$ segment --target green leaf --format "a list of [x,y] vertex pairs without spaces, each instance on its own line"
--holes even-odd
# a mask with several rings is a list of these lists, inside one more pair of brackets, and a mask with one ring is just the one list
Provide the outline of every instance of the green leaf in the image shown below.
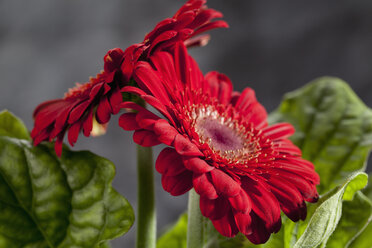
[[336,228],[340,220],[342,211],[344,195],[347,191],[346,199],[350,199],[352,194],[366,186],[368,180],[368,176],[365,173],[359,172],[354,174],[339,187],[323,196],[318,203],[310,206],[316,209],[309,212],[313,212],[311,218],[308,218],[305,222],[301,222],[298,227],[297,235],[298,239],[293,247],[296,248],[325,247],[329,238]]
[[318,190],[321,195],[333,188],[349,176],[353,171],[364,171],[369,152],[372,146],[372,111],[362,102],[345,82],[337,78],[326,77],[315,80],[302,88],[286,94],[283,101],[279,107],[274,113],[270,115],[270,122],[289,122],[295,126],[296,132],[292,137],[293,142],[301,148],[304,158],[313,162],[316,170],[320,174],[321,182]]
[[158,239],[157,244],[157,248],[186,248],[187,224],[188,221],[187,214],[182,214],[176,224],[171,227],[168,232],[167,232]]
[[[64,147],[61,159],[56,157],[51,144],[35,146],[34,148],[30,141],[4,136],[0,136],[0,247],[15,248],[22,247],[49,248],[82,247],[80,248],[105,247],[105,241],[119,236],[127,232],[132,225],[134,220],[133,210],[127,200],[121,196],[112,188],[111,183],[115,173],[114,165],[109,161],[88,151],[73,152]],[[0,125],[0,129],[8,130]],[[21,126],[17,129],[22,130]]]
[[3,110],[0,114],[0,136],[7,136],[20,139],[25,139],[29,140],[30,138],[27,128],[25,126],[22,121],[13,115],[8,111],[7,110]]

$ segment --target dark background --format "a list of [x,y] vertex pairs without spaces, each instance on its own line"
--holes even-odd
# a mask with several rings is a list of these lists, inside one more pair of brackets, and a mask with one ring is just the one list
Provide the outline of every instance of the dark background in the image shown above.
[[[231,28],[212,32],[212,39],[208,47],[195,49],[191,51],[204,72],[216,69],[230,76],[237,90],[249,86],[255,89],[259,100],[271,111],[278,105],[284,93],[295,89],[317,77],[325,75],[336,76],[346,80],[368,106],[372,106],[371,90],[372,80],[372,0],[315,0],[309,1],[291,0],[255,0],[214,0],[209,2],[209,6],[222,11]],[[108,49],[119,47],[124,49],[133,43],[141,42],[145,34],[151,30],[157,22],[172,15],[182,5],[184,1],[166,0],[58,0],[0,0],[0,109],[6,108],[24,120],[28,128],[32,128],[32,112],[38,103],[49,99],[60,98],[68,88],[73,87],[75,82],[84,82],[101,70],[103,63],[102,59]],[[131,134],[123,132],[117,125],[117,116],[112,119],[107,135],[97,138],[88,138],[80,137],[75,149],[88,149],[113,161],[117,168],[117,174],[113,184],[131,203],[136,209],[136,188],[135,147],[131,139]],[[174,198],[162,190],[158,175],[156,175],[158,224],[159,232],[186,209],[186,196]],[[112,242],[114,247],[134,247],[135,226],[128,234]]]

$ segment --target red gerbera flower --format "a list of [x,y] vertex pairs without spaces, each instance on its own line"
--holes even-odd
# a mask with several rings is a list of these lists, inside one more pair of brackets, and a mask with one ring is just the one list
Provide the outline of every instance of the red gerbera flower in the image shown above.
[[145,36],[144,41],[138,44],[135,44],[126,49],[125,54],[125,58],[122,69],[129,78],[132,74],[135,63],[139,60],[148,60],[149,56],[155,51],[163,50],[164,51],[172,51],[174,44],[179,41],[184,41],[186,47],[199,46],[203,46],[207,44],[209,40],[209,35],[199,35],[202,33],[217,28],[225,28],[229,26],[225,21],[221,20],[214,21],[214,19],[223,17],[222,13],[213,9],[206,8],[206,0],[190,0],[180,8],[172,18],[167,18],[157,24],[155,28],[150,33]]
[[51,141],[56,138],[55,149],[58,156],[61,156],[63,138],[67,130],[69,143],[73,146],[77,139],[80,131],[83,130],[84,136],[89,136],[92,131],[94,121],[103,126],[104,129],[112,114],[117,114],[120,109],[120,104],[122,101],[122,96],[120,90],[123,86],[123,82],[120,68],[123,52],[119,49],[113,49],[108,52],[105,57],[105,70],[85,84],[79,84],[74,88],[70,89],[65,95],[63,99],[59,99],[43,102],[35,110],[33,114],[35,121],[34,128],[30,134],[34,141],[34,145],[38,145],[42,141],[47,140]]
[[223,17],[221,13],[212,9],[207,8],[204,0],[191,0],[184,4],[180,9],[172,18],[165,19],[157,25],[153,31],[146,35],[145,40],[141,43],[133,45],[126,49],[124,53],[120,48],[111,49],[104,58],[104,71],[88,82],[84,84],[79,84],[68,92],[63,99],[58,99],[49,101],[42,103],[35,109],[34,114],[35,124],[31,134],[35,145],[45,140],[51,141],[56,139],[55,148],[56,152],[60,157],[62,149],[62,142],[65,134],[68,129],[68,137],[69,143],[73,146],[76,141],[81,130],[82,130],[85,136],[89,136],[92,130],[93,124],[96,119],[104,130],[110,118],[111,114],[117,114],[119,110],[118,106],[122,101],[120,89],[127,84],[131,80],[134,66],[138,60],[147,60],[153,51],[158,50],[172,50],[172,45],[179,40],[184,41],[189,46],[202,45],[207,41],[209,36],[194,37],[201,33],[214,28],[223,27],[228,27],[224,21],[212,21],[213,19]]
[[253,244],[266,243],[271,233],[279,231],[281,224],[280,209],[293,221],[306,218],[306,201],[315,202],[318,198],[316,186],[319,182],[319,177],[315,171],[312,163],[301,158],[301,151],[287,138],[294,133],[294,129],[288,122],[268,126],[266,112],[263,106],[257,101],[253,89],[247,88],[241,93],[233,92],[231,81],[224,75],[212,71],[204,77],[182,43],[178,43],[175,48],[174,55],[167,52],[155,52],[150,62],[139,62],[135,69],[135,79],[141,89],[129,86],[123,87],[124,91],[137,94],[162,114],[165,118],[160,117],[132,102],[121,103],[122,107],[136,110],[136,113],[124,113],[119,120],[120,126],[126,130],[134,130],[134,141],[143,146],[153,146],[162,143],[169,146],[161,151],[156,162],[156,170],[162,174],[162,184],[164,189],[174,196],[181,195],[193,188],[200,196],[200,206],[202,214],[210,219],[218,231],[224,236],[231,237],[241,231]]

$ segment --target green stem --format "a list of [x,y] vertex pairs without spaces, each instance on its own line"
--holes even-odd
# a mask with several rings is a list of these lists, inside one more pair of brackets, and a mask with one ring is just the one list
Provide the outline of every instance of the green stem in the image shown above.
[[199,202],[200,196],[196,193],[194,189],[193,189],[189,191],[188,208],[188,215],[187,238],[187,248],[195,248],[202,247],[204,241],[203,232],[203,219],[204,219],[200,211]]
[[156,215],[154,195],[154,177],[153,168],[152,147],[144,147],[137,145],[137,159],[138,167],[137,165],[138,177],[138,200],[137,223],[137,231],[136,248],[156,248]]

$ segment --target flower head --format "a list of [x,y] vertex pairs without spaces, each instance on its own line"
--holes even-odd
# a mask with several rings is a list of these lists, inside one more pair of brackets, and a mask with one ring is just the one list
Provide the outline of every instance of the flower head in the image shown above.
[[61,156],[64,135],[68,130],[68,137],[69,143],[73,146],[82,130],[84,135],[88,137],[91,133],[95,134],[94,130],[99,130],[103,133],[110,118],[111,114],[117,114],[120,108],[118,107],[122,100],[120,90],[123,86],[127,85],[133,76],[133,70],[136,63],[141,60],[148,61],[154,51],[166,50],[171,51],[174,44],[178,41],[183,41],[189,46],[204,45],[209,36],[196,36],[210,29],[221,27],[228,27],[224,21],[212,21],[216,18],[222,17],[221,13],[212,9],[207,8],[204,0],[190,0],[177,11],[173,18],[168,18],[160,22],[145,38],[143,42],[128,47],[124,52],[119,48],[112,49],[104,56],[104,71],[97,75],[97,77],[84,84],[79,84],[74,88],[69,90],[62,99],[57,99],[41,103],[35,110],[33,115],[35,120],[35,124],[31,134],[35,145],[45,140],[51,141],[56,139],[55,148],[57,154]]
[[[65,133],[68,131],[68,140],[72,147],[77,140],[80,131],[82,130],[85,136],[99,134],[95,130],[99,129],[104,130],[112,114],[117,114],[120,110],[120,104],[122,101],[122,96],[120,90],[123,85],[122,75],[120,69],[121,61],[123,52],[119,49],[113,49],[108,52],[105,57],[105,70],[84,84],[78,84],[73,88],[68,91],[62,99],[51,100],[41,103],[34,111],[33,115],[35,119],[35,123],[34,128],[31,133],[35,146],[45,140],[51,141],[56,139],[55,150],[59,157],[62,151],[62,144]],[[97,127],[98,124],[101,128]]]
[[207,44],[210,38],[208,34],[202,35],[201,34],[212,29],[219,28],[225,28],[229,26],[224,20],[214,20],[214,19],[223,17],[222,13],[206,6],[206,0],[189,0],[180,8],[172,18],[167,18],[158,23],[152,31],[145,36],[143,42],[128,47],[125,52],[125,58],[122,69],[129,78],[132,77],[133,69],[137,61],[142,60],[148,60],[151,55],[154,51],[168,51],[172,52],[176,42],[182,41],[188,47],[199,46],[203,46]]
[[256,99],[253,89],[247,88],[241,93],[234,92],[230,81],[225,75],[215,72],[210,72],[204,77],[195,62],[187,53],[183,43],[176,43],[174,53],[162,52],[155,52],[150,62],[139,62],[135,69],[135,79],[141,89],[128,86],[122,90],[139,95],[149,104],[159,111],[164,117],[160,117],[132,102],[125,102],[120,105],[137,111],[123,114],[119,120],[119,125],[126,130],[134,130],[134,141],[143,146],[152,146],[163,143],[168,146],[161,151],[156,162],[156,170],[162,174],[162,184],[164,189],[173,195],[181,195],[193,188],[200,196],[200,207],[202,214],[210,219],[217,230],[224,236],[232,237],[240,231],[252,242],[257,244],[266,242],[271,233],[279,231],[281,224],[280,209],[293,221],[306,218],[306,201],[315,202],[318,197],[316,186],[320,180],[311,163],[301,158],[301,151],[287,138],[294,133],[294,128],[289,123],[281,123],[269,126],[265,109]]

